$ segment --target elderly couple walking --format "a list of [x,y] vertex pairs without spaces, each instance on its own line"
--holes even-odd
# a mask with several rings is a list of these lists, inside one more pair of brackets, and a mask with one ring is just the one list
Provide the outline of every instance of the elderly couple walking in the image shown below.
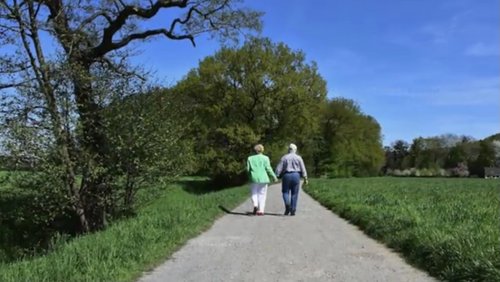
[[290,215],[294,216],[296,212],[298,197],[300,186],[300,178],[304,177],[304,183],[308,184],[306,169],[302,157],[297,154],[297,146],[294,144],[289,144],[288,153],[282,157],[276,169],[276,174],[272,169],[269,158],[263,154],[264,146],[259,144],[254,147],[256,154],[247,158],[247,170],[251,183],[251,197],[254,209],[253,210],[253,215],[264,215],[268,184],[271,182],[271,177],[274,183],[280,178],[282,179],[282,194],[285,207],[284,215]]

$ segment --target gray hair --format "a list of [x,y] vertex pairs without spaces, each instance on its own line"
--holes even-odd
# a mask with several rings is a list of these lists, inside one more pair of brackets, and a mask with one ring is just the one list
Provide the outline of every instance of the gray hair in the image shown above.
[[297,146],[295,144],[291,143],[289,146],[288,151],[291,152],[295,153],[297,150]]

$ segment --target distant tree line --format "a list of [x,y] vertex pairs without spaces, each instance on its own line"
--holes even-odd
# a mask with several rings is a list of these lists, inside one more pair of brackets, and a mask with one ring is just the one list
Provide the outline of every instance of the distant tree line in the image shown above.
[[475,140],[471,137],[448,134],[447,135],[425,138],[420,137],[413,140],[411,144],[399,139],[391,144],[393,145],[384,147],[386,160],[383,170],[385,174],[397,176],[450,176],[465,177],[469,176],[484,177],[484,167],[491,167],[500,166],[500,133],[481,140]]

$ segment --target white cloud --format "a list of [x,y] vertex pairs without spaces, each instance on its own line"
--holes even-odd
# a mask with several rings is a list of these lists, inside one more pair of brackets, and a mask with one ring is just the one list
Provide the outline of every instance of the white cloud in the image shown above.
[[482,42],[479,42],[466,48],[465,53],[465,55],[474,56],[500,56],[500,46],[492,44],[486,44]]

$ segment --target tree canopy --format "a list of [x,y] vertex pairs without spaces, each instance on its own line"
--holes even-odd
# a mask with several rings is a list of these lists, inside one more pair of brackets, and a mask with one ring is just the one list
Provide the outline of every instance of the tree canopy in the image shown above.
[[308,142],[309,138],[319,129],[319,108],[326,98],[326,83],[318,73],[315,63],[306,63],[304,54],[299,51],[293,51],[283,43],[273,43],[268,39],[253,38],[245,43],[241,48],[223,48],[214,55],[206,58],[180,82],[174,88],[175,98],[183,109],[193,117],[193,138],[198,139],[197,153],[201,156],[202,170],[217,178],[239,178],[242,174],[244,158],[256,142],[264,143],[272,155],[272,159],[276,160],[287,142],[296,142],[299,146]]

